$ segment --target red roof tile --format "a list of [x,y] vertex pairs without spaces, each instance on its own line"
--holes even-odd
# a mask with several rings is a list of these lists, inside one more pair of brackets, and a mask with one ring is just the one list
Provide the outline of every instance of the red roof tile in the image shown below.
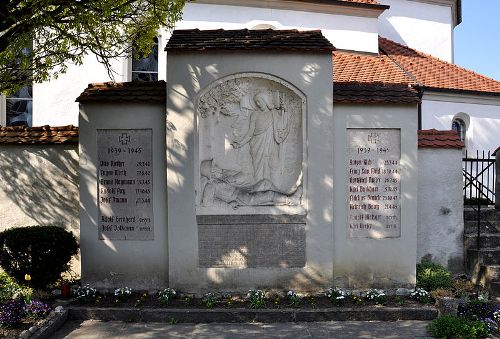
[[457,132],[453,130],[440,131],[433,129],[429,130],[422,130],[418,131],[418,147],[421,148],[462,148],[466,145],[461,141],[459,136]]
[[421,102],[421,97],[419,89],[405,84],[397,84],[369,83],[371,84],[357,82],[351,83],[343,82],[345,83],[334,83],[333,90],[334,93],[333,98],[335,103],[384,103],[407,104],[416,104]]
[[396,84],[417,84],[406,73],[386,56],[380,55],[361,54],[353,52],[335,51],[333,54],[333,71],[334,83],[339,82],[379,83]]
[[44,126],[40,127],[28,127],[20,126],[4,127],[0,126],[0,144],[73,144],[78,143],[79,133],[79,128],[71,125],[67,126],[57,127]]
[[210,30],[188,29],[190,30],[175,30],[170,38],[165,50],[191,50],[195,51],[208,50],[289,50],[312,51],[330,51],[334,50],[333,45],[322,34],[320,30],[309,31],[287,30],[275,30],[271,29],[261,30],[250,30],[246,29],[236,30],[226,30],[220,29],[214,30]]
[[415,50],[384,38],[379,37],[379,48],[382,53],[387,55],[412,76],[415,80],[426,88],[430,89],[460,91],[495,93],[500,94],[500,82],[447,62]]
[[111,82],[90,84],[76,100],[78,102],[137,102],[164,103],[166,102],[166,85],[165,81],[148,82],[135,81],[131,82],[115,83]]

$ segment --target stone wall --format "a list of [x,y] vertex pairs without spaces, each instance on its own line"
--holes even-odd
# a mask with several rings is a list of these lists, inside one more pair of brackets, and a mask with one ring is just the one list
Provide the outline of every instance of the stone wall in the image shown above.
[[418,219],[417,262],[424,258],[440,263],[455,273],[460,273],[464,271],[464,259],[463,238],[464,224],[463,220],[462,175],[462,149],[450,149],[420,148],[418,154],[419,158],[418,175]]

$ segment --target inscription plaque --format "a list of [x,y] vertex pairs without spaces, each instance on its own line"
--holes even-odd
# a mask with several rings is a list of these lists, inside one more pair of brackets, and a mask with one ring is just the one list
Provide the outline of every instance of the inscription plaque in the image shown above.
[[401,236],[400,173],[401,143],[401,133],[399,129],[348,129],[347,169],[348,187],[348,218],[347,222],[350,238],[388,238]]
[[98,167],[98,217],[99,239],[126,240],[154,240],[153,228],[152,171],[152,129],[126,130],[122,129],[104,130],[97,130]]
[[199,267],[244,268],[296,268],[305,266],[305,225],[297,224],[244,224],[240,225],[199,225]]

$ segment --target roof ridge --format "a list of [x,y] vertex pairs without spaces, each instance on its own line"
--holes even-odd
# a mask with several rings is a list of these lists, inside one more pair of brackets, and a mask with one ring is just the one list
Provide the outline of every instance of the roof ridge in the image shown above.
[[[425,53],[418,50],[381,36],[379,34],[379,38],[405,49],[410,50],[421,56],[431,60],[435,62],[442,63],[446,64],[455,68],[457,68],[468,73],[471,73],[487,80],[497,82],[500,86],[500,81],[486,76],[464,67],[447,61],[439,58],[430,54]],[[414,77],[420,84],[420,82],[411,72],[406,70],[403,66],[398,64],[398,66],[402,67],[403,69]],[[379,49],[382,50],[389,58],[389,53],[379,44]]]

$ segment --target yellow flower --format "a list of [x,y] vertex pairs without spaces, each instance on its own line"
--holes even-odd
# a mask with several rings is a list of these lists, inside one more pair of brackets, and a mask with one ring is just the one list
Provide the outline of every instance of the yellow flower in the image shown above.
[[30,281],[31,280],[31,276],[29,274],[25,274],[24,278],[26,282],[27,281]]

